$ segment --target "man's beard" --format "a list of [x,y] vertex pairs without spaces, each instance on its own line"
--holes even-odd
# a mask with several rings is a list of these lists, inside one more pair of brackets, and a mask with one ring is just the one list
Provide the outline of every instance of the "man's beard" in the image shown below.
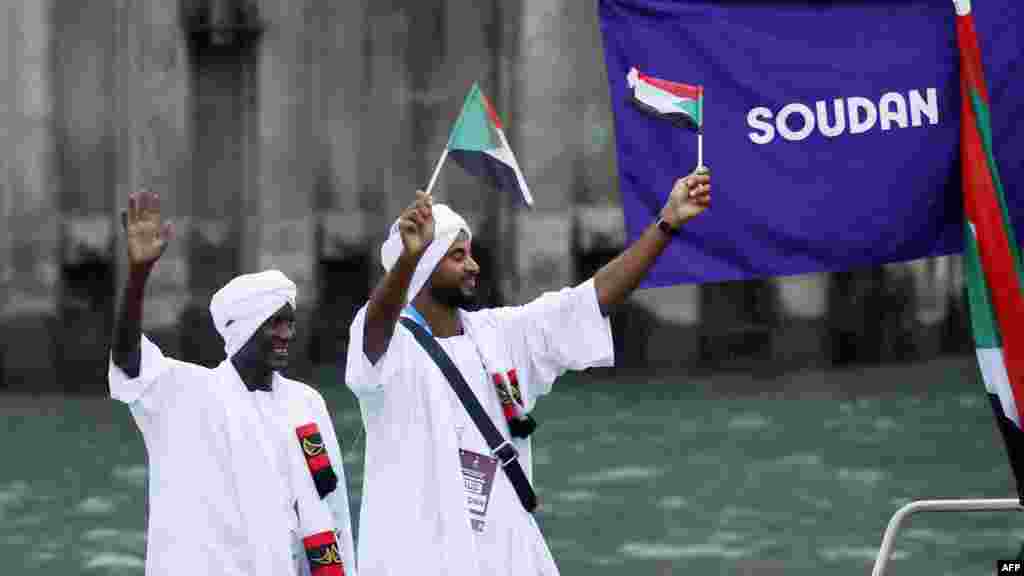
[[431,285],[430,292],[433,299],[437,302],[449,307],[454,308],[470,309],[475,308],[477,300],[475,293],[471,294],[467,294],[458,286],[439,287]]

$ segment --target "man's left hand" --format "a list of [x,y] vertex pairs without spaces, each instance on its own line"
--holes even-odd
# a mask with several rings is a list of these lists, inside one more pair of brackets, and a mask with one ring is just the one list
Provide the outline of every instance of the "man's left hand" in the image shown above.
[[699,168],[689,175],[676,181],[670,194],[669,198],[661,212],[661,217],[671,226],[676,229],[687,221],[703,212],[710,206],[711,198],[710,172],[705,168]]

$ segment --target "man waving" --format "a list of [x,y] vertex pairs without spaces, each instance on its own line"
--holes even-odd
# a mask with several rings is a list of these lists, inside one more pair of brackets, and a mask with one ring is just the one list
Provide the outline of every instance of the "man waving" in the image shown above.
[[127,404],[145,441],[149,466],[149,505],[146,564],[146,576],[190,574],[213,576],[282,576],[312,573],[321,576],[355,574],[346,486],[340,448],[322,396],[312,388],[280,375],[289,362],[289,348],[295,336],[296,284],[276,270],[238,276],[213,295],[210,309],[216,328],[224,340],[227,358],[213,369],[168,358],[140,331],[146,281],[169,241],[172,228],[161,219],[158,195],[146,192],[131,195],[123,220],[130,272],[121,299],[109,372],[111,396]]

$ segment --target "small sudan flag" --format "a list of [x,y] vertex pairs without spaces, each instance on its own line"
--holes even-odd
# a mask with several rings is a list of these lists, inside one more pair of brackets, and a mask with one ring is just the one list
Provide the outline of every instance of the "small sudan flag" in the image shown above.
[[960,59],[961,110],[961,161],[962,191],[966,220],[964,253],[963,257],[970,318],[980,372],[994,411],[998,427],[1004,439],[1012,470],[1017,482],[1019,500],[1024,504],[1024,368],[1024,270],[1015,232],[1009,217],[1004,188],[999,176],[992,148],[990,102],[981,61],[979,43],[969,0],[956,0],[956,27]]
[[527,205],[532,207],[533,199],[517,162],[504,133],[501,122],[493,106],[480,89],[478,85],[474,83],[451,132],[447,147],[448,155],[467,172],[489,182],[500,190],[516,193],[521,195]]
[[633,66],[626,77],[630,89],[630,102],[640,110],[655,117],[666,120],[677,126],[701,132],[703,125],[703,87],[699,85],[692,85],[655,78],[641,73]]

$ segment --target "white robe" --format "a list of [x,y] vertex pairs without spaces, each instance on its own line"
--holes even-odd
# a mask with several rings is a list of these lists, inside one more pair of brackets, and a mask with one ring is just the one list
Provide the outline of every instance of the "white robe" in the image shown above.
[[211,369],[165,357],[157,346],[142,336],[141,369],[138,378],[130,378],[111,362],[109,377],[112,398],[127,403],[144,440],[148,457],[148,514],[146,575],[279,576],[308,572],[295,505],[295,464],[302,457],[292,420],[301,415],[317,423],[339,484],[326,500],[332,514],[347,576],[356,574],[345,476],[340,448],[322,395],[304,384],[275,374],[272,392],[248,392],[230,361]]
[[[358,397],[366,429],[366,449],[358,556],[359,568],[364,576],[432,575],[515,576],[555,575],[559,573],[533,516],[524,510],[503,470],[497,469],[482,535],[470,529],[458,450],[462,448],[489,455],[489,448],[439,369],[406,328],[398,325],[385,354],[372,366],[362,350],[366,306],[357,313],[351,329],[345,381]],[[437,340],[456,364],[502,435],[511,438],[497,396],[484,365],[493,373],[516,369],[526,410],[532,409],[538,397],[550,392],[553,381],[566,371],[613,365],[614,355],[609,320],[600,313],[592,279],[577,287],[547,293],[527,305],[460,313],[467,335]],[[530,440],[514,440],[527,475],[532,478],[532,458]],[[544,438],[543,422],[537,436]]]

